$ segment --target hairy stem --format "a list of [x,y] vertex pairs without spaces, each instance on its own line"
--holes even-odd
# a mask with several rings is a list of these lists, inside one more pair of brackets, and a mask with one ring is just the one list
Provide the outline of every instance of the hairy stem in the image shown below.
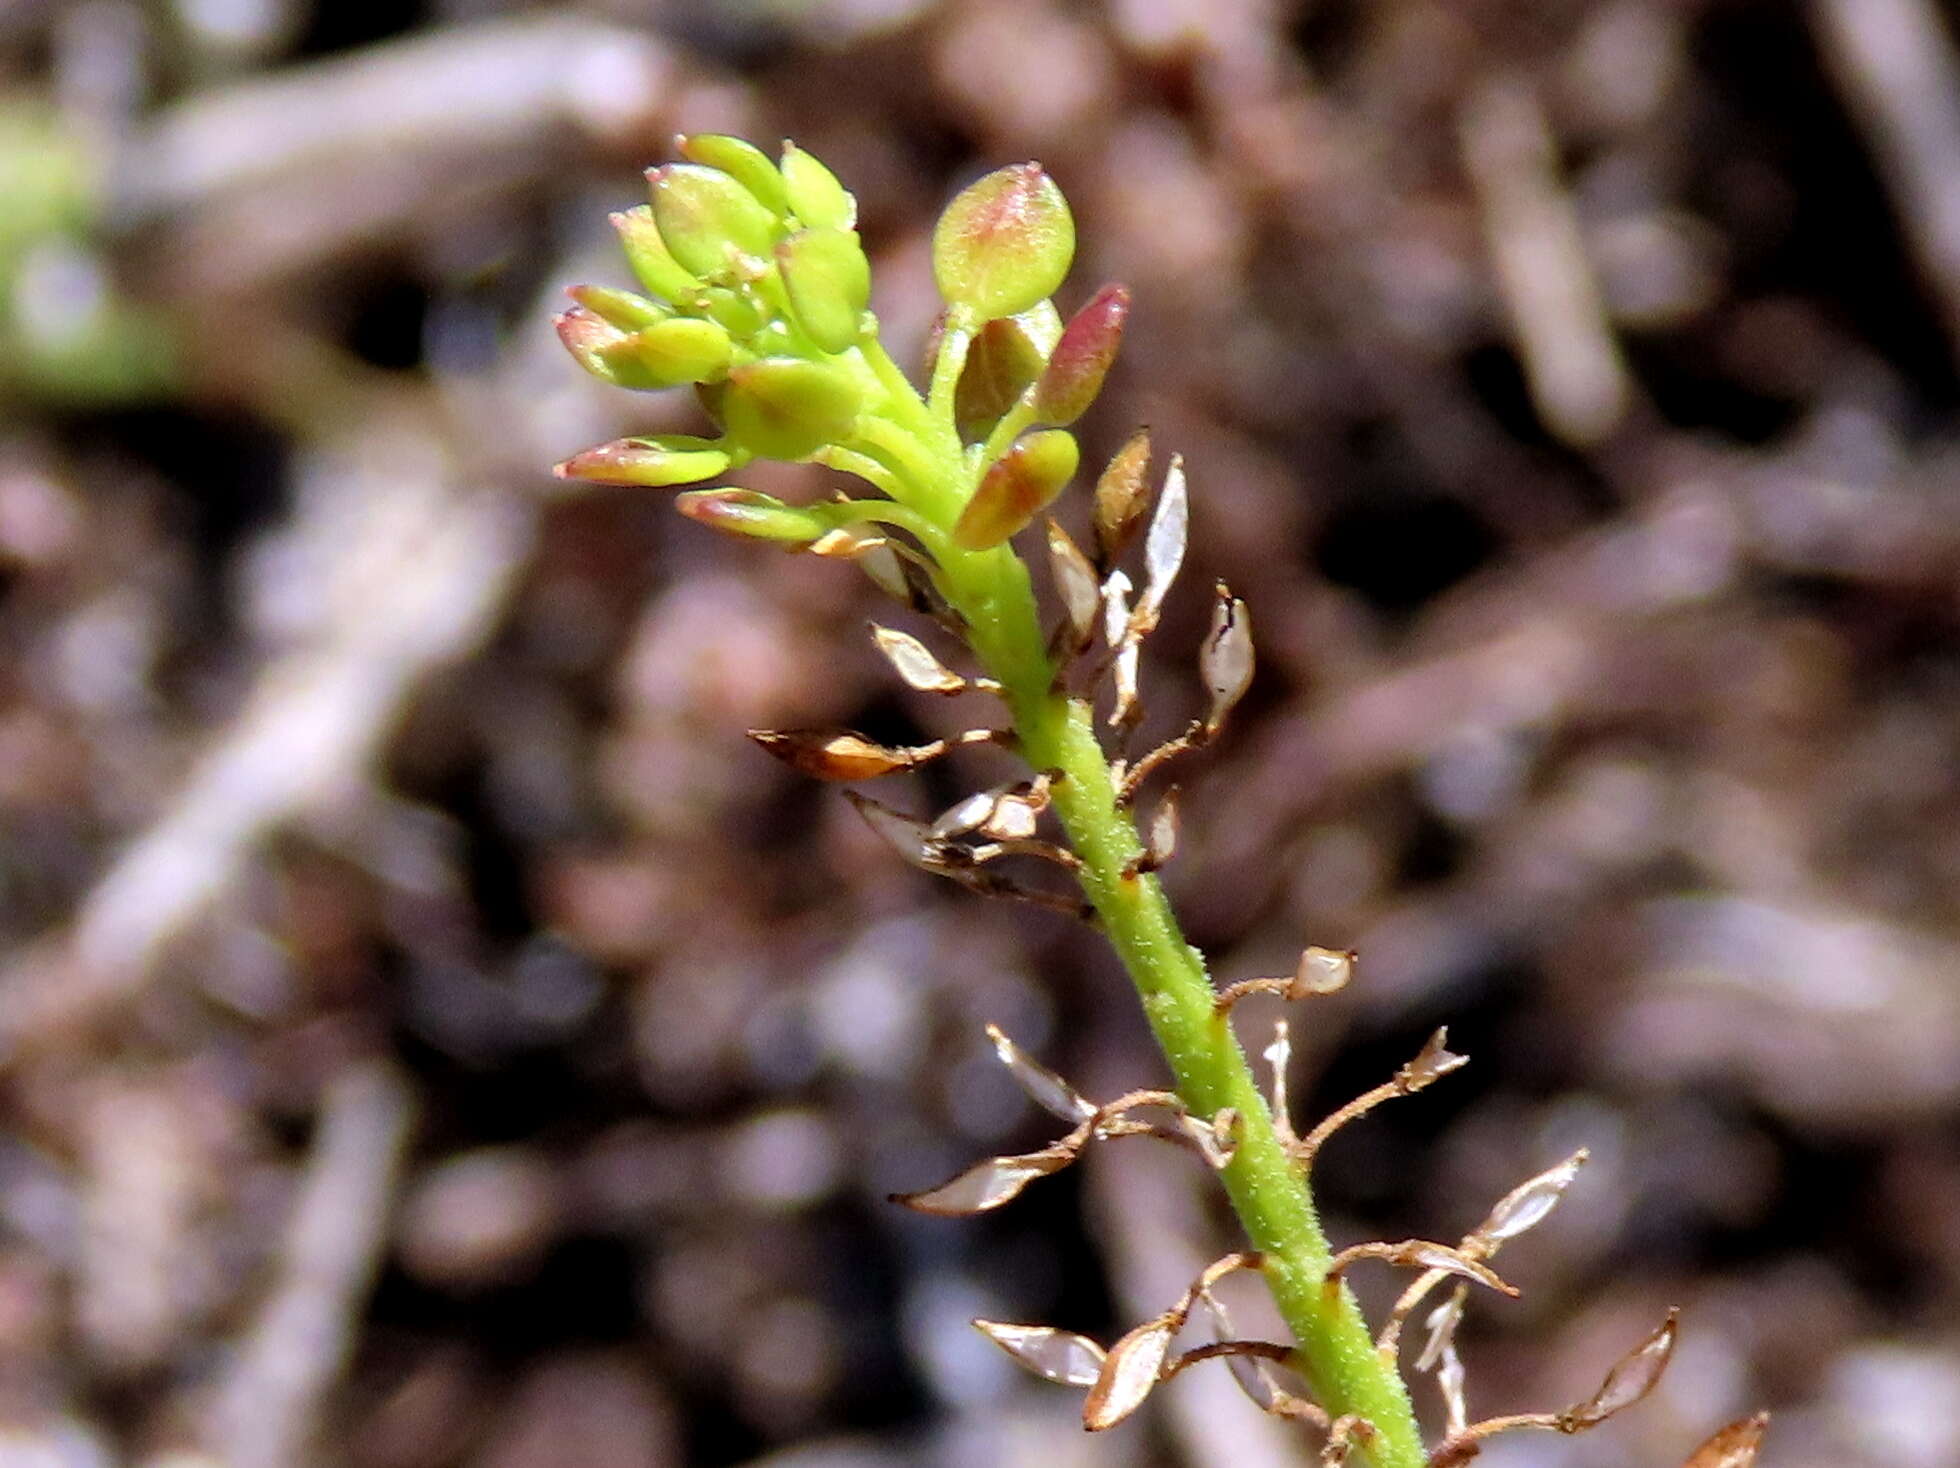
[[1008,548],[953,559],[945,568],[946,592],[971,627],[974,651],[1003,687],[1023,753],[1032,768],[1060,770],[1053,805],[1079,857],[1081,884],[1136,987],[1187,1107],[1206,1118],[1229,1106],[1242,1118],[1238,1146],[1222,1180],[1249,1239],[1267,1258],[1263,1272],[1296,1342],[1301,1365],[1321,1405],[1334,1417],[1356,1413],[1378,1432],[1361,1456],[1377,1468],[1421,1468],[1426,1456],[1407,1390],[1394,1363],[1378,1356],[1365,1321],[1346,1285],[1325,1279],[1331,1254],[1304,1174],[1287,1156],[1243,1049],[1214,1004],[1215,992],[1200,956],[1185,940],[1161,886],[1154,877],[1123,875],[1143,849],[1132,818],[1116,803],[1114,783],[1087,704],[1057,692],[1026,567]]

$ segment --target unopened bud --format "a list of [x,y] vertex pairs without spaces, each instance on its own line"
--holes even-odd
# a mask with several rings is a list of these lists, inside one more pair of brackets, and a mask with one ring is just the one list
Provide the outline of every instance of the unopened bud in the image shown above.
[[1115,564],[1141,524],[1148,497],[1147,476],[1150,458],[1149,430],[1139,427],[1112,458],[1098,478],[1094,494],[1094,520],[1101,563],[1105,569]]
[[980,441],[1035,380],[1044,368],[1041,353],[1018,318],[1002,317],[987,322],[974,336],[955,392],[955,418],[960,435],[964,441]]
[[659,304],[635,293],[604,285],[582,284],[569,287],[567,293],[576,303],[621,331],[630,332],[654,325],[669,318],[671,312]]
[[1064,426],[1076,421],[1094,401],[1117,354],[1130,304],[1130,294],[1126,286],[1106,284],[1066,325],[1035,390],[1034,406],[1038,421]]
[[653,216],[664,244],[674,260],[695,276],[706,277],[725,273],[731,264],[730,253],[766,260],[770,256],[780,227],[775,216],[743,185],[724,171],[695,164],[669,164],[648,172]]
[[1051,295],[1065,277],[1073,256],[1075,237],[1073,220],[1063,194],[1038,163],[1030,163],[997,169],[960,193],[946,208],[935,228],[933,243],[934,275],[940,294],[949,304],[968,308],[979,321],[1018,314]]
[[831,354],[844,351],[856,341],[861,318],[870,300],[870,268],[856,233],[845,229],[804,229],[777,246],[777,259],[795,321],[820,349]]
[[831,529],[824,516],[811,510],[791,506],[759,492],[738,487],[688,491],[676,497],[676,508],[687,517],[722,532],[736,536],[773,541],[791,545],[807,545],[821,538]]
[[589,309],[579,306],[554,317],[554,325],[564,346],[584,370],[602,380],[618,385],[618,375],[604,354],[625,340],[627,334]]
[[641,205],[610,215],[610,221],[618,234],[630,268],[644,289],[661,299],[677,304],[687,300],[700,288],[699,280],[675,261],[661,237],[650,206]]
[[678,316],[637,331],[603,350],[604,359],[618,372],[621,386],[658,389],[717,379],[725,373],[733,353],[729,331],[715,322]]
[[665,435],[657,437],[619,439],[575,455],[554,467],[556,477],[602,484],[661,487],[698,482],[724,472],[731,464],[731,456],[710,440],[681,435]]
[[849,437],[861,407],[862,393],[858,383],[842,365],[774,356],[740,366],[729,372],[729,386],[721,405],[729,436],[756,455],[792,462]]
[[779,216],[787,212],[787,197],[782,176],[767,155],[745,139],[723,134],[679,135],[675,140],[676,150],[691,162],[719,170],[731,176],[771,213]]
[[855,226],[857,212],[855,199],[824,164],[791,142],[784,142],[780,170],[785,186],[789,210],[804,227],[849,229]]
[[953,542],[965,550],[979,550],[1001,544],[1031,522],[1035,515],[1058,496],[1078,468],[1079,450],[1074,437],[1063,430],[1051,429],[1026,435],[989,468],[954,526]]

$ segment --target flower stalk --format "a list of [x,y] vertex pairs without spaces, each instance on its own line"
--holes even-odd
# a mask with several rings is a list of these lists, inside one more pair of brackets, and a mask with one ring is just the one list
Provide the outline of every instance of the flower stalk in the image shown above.
[[[738,139],[682,138],[683,162],[650,171],[651,205],[613,217],[645,295],[581,286],[558,329],[575,359],[601,381],[628,388],[692,381],[720,436],[625,439],[568,459],[561,477],[649,488],[697,483],[760,457],[815,463],[857,476],[868,492],[798,507],[730,486],[681,494],[682,513],[719,531],[859,563],[877,584],[952,633],[979,665],[977,677],[954,672],[912,634],[874,626],[874,640],[909,687],[938,694],[989,693],[1005,703],[1007,724],[912,747],[884,747],[850,731],[750,731],[762,748],[814,777],[851,783],[906,772],[967,742],[1011,744],[1032,778],[972,795],[928,822],[851,791],[852,804],[906,861],[981,891],[1092,918],[1129,974],[1176,1084],[1096,1106],[995,1031],[996,1052],[1033,1099],[1071,1124],[1069,1135],[1033,1154],[990,1159],[903,1203],[937,1214],[999,1207],[1094,1144],[1144,1134],[1194,1149],[1219,1175],[1251,1247],[1217,1262],[1178,1304],[1109,1347],[1049,1327],[975,1323],[1036,1375],[1085,1388],[1085,1426],[1111,1428],[1186,1366],[1221,1359],[1260,1408],[1320,1430],[1324,1461],[1404,1468],[1464,1461],[1512,1419],[1469,1422],[1453,1340],[1461,1293],[1431,1314],[1419,1370],[1434,1370],[1450,1426],[1433,1452],[1425,1447],[1398,1359],[1401,1326],[1425,1294],[1452,1275],[1509,1291],[1481,1260],[1550,1211],[1583,1157],[1521,1186],[1461,1245],[1360,1243],[1335,1254],[1311,1193],[1311,1154],[1329,1133],[1384,1100],[1413,1093],[1464,1062],[1436,1039],[1393,1079],[1298,1138],[1285,1101],[1285,1024],[1273,1046],[1270,1102],[1230,1022],[1233,1004],[1254,992],[1303,1001],[1345,983],[1353,955],[1309,947],[1295,976],[1215,987],[1153,872],[1175,852],[1174,789],[1141,834],[1132,806],[1147,778],[1214,739],[1253,677],[1247,608],[1221,583],[1197,670],[1210,706],[1185,732],[1133,762],[1112,757],[1097,726],[1097,693],[1110,694],[1109,726],[1124,734],[1141,718],[1138,657],[1184,559],[1188,504],[1183,468],[1174,456],[1151,510],[1148,435],[1134,434],[1098,478],[1092,500],[1094,560],[1051,518],[1042,533],[1062,611],[1053,631],[1015,542],[1071,484],[1080,458],[1071,426],[1099,394],[1119,349],[1130,293],[1105,285],[1065,323],[1052,298],[1074,255],[1074,222],[1055,182],[1035,163],[996,170],[954,199],[934,232],[934,275],[945,303],[924,393],[912,386],[879,339],[853,200],[821,162],[787,144],[778,163]],[[1624,1362],[1594,1401],[1517,1424],[1579,1432],[1645,1393],[1672,1349],[1672,1322]],[[1234,1339],[1209,1283],[1237,1268],[1262,1274],[1293,1339],[1287,1344]],[[1340,1272],[1362,1258],[1421,1271],[1377,1341]],[[1219,1339],[1173,1356],[1173,1339],[1202,1304]],[[1046,863],[1046,886],[1000,875],[995,862]],[[1142,531],[1142,587],[1116,564]],[[1146,1123],[1131,1113],[1155,1108],[1173,1121]],[[1057,867],[1081,895],[1056,891]]]

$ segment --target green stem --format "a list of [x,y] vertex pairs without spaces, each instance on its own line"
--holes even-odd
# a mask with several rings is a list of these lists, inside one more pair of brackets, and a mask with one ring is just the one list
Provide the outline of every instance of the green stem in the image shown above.
[[1325,1283],[1331,1254],[1304,1174],[1286,1153],[1247,1058],[1226,1020],[1216,1012],[1212,984],[1199,954],[1186,942],[1158,880],[1123,874],[1143,850],[1132,818],[1116,804],[1114,783],[1087,703],[1057,693],[1026,568],[1007,546],[972,556],[952,558],[946,569],[946,593],[973,629],[973,649],[1004,689],[1023,754],[1033,768],[1061,770],[1053,804],[1081,863],[1080,882],[1137,989],[1186,1105],[1202,1118],[1232,1107],[1241,1117],[1238,1147],[1221,1178],[1250,1241],[1265,1257],[1263,1273],[1296,1342],[1298,1358],[1320,1404],[1332,1415],[1355,1414],[1373,1424],[1377,1435],[1361,1456],[1375,1468],[1420,1468],[1427,1460],[1407,1390],[1394,1363],[1377,1354],[1366,1322],[1346,1285]]

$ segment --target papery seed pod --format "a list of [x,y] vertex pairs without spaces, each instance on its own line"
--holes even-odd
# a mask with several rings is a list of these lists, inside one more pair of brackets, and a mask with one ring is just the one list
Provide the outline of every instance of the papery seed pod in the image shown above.
[[1097,1115],[1097,1107],[1080,1094],[1062,1077],[1034,1060],[995,1025],[987,1024],[986,1030],[1000,1061],[1030,1098],[1045,1110],[1074,1125],[1087,1121]]
[[1499,1201],[1465,1243],[1488,1257],[1504,1242],[1514,1238],[1538,1224],[1552,1211],[1589,1157],[1588,1151],[1582,1148],[1558,1165],[1541,1173],[1515,1188]]
[[1094,401],[1117,354],[1130,304],[1128,288],[1115,284],[1103,286],[1090,301],[1069,320],[1036,385],[1033,403],[1036,420],[1063,427],[1076,422]]
[[749,730],[748,737],[766,751],[801,772],[824,780],[854,782],[913,768],[945,752],[947,745],[943,740],[915,747],[891,747],[879,745],[851,731]]
[[1115,705],[1108,721],[1113,726],[1125,725],[1138,710],[1138,645],[1128,635],[1131,619],[1129,600],[1131,582],[1126,573],[1119,569],[1111,571],[1102,586],[1104,639],[1115,654],[1111,667],[1116,693]]
[[934,275],[941,297],[950,305],[967,308],[975,323],[1023,312],[1052,294],[1062,281],[1074,256],[1074,222],[1061,191],[1037,163],[998,168],[961,192],[945,209],[935,227],[932,249]]
[[1187,489],[1181,456],[1173,454],[1145,540],[1146,582],[1131,623],[1146,632],[1153,628],[1185,556],[1189,518]]
[[947,840],[975,831],[986,820],[1000,797],[1002,787],[974,793],[958,801],[935,819],[929,828],[936,839]]
[[1452,1341],[1446,1341],[1440,1350],[1435,1373],[1437,1384],[1445,1406],[1445,1429],[1447,1437],[1455,1437],[1466,1432],[1468,1415],[1465,1388],[1465,1375],[1461,1358]]
[[1046,529],[1052,579],[1063,608],[1066,633],[1065,651],[1072,655],[1081,652],[1093,637],[1100,604],[1100,594],[1093,566],[1065,530],[1054,519],[1048,518]]
[[779,216],[789,211],[784,180],[774,163],[758,148],[741,138],[722,134],[693,134],[675,137],[675,150],[688,160],[720,171],[734,178],[768,211]]
[[928,825],[854,791],[844,791],[844,797],[877,835],[887,843],[908,864],[927,870],[937,870],[943,845],[931,836]]
[[856,201],[822,162],[787,140],[782,147],[780,170],[783,179],[789,209],[802,225],[809,228],[849,229],[855,227],[857,214]]
[[1287,1021],[1283,1018],[1275,1021],[1273,1041],[1261,1052],[1270,1069],[1270,1107],[1276,1131],[1283,1141],[1290,1141],[1293,1135],[1288,1084],[1291,1052],[1290,1031]]
[[1425,1322],[1427,1334],[1424,1347],[1415,1364],[1418,1371],[1427,1371],[1434,1369],[1440,1361],[1445,1350],[1453,1340],[1455,1332],[1462,1319],[1468,1296],[1468,1285],[1458,1285],[1444,1302],[1431,1311]]
[[[742,487],[689,491],[676,497],[676,509],[688,518],[729,535],[808,547],[832,532],[829,522],[820,511],[787,505],[769,496]],[[846,775],[831,777],[854,779],[866,776]]]
[[553,467],[556,477],[600,484],[657,488],[698,482],[724,472],[732,464],[731,456],[711,440],[682,435],[665,436],[621,439],[581,452]]
[[779,220],[736,179],[719,169],[684,163],[663,165],[647,172],[653,216],[671,258],[697,277],[721,277],[730,270],[735,255],[768,261],[781,228]]
[[734,349],[727,329],[712,321],[675,317],[629,334],[619,342],[602,349],[602,356],[619,374],[620,386],[660,389],[719,379],[726,371]]
[[982,550],[1001,544],[1022,529],[1065,488],[1079,463],[1079,449],[1073,436],[1063,430],[1053,429],[1026,434],[987,470],[953,527],[952,541],[963,550]]
[[1039,816],[1047,807],[1046,793],[1043,789],[1037,797],[1024,792],[1007,792],[998,797],[978,828],[981,834],[999,841],[1017,843],[1032,840],[1038,827]]
[[862,389],[843,365],[788,357],[768,357],[732,368],[722,406],[729,438],[759,456],[792,462],[849,437],[862,405]]
[[971,1323],[1019,1364],[1037,1376],[1059,1384],[1081,1387],[1092,1386],[1100,1375],[1106,1355],[1100,1345],[1086,1337],[1051,1327],[1014,1324],[977,1319]]
[[1768,1412],[1761,1412],[1728,1424],[1699,1446],[1684,1463],[1683,1468],[1754,1468],[1769,1419]]
[[967,1169],[939,1186],[911,1194],[894,1194],[890,1200],[919,1212],[943,1216],[968,1216],[999,1208],[1019,1195],[1030,1182],[1064,1169],[1075,1161],[1090,1135],[1087,1125],[1046,1149],[1028,1154],[990,1158]]
[[838,229],[807,229],[790,236],[777,247],[777,261],[796,323],[823,352],[842,353],[857,340],[861,322],[870,300],[870,267],[855,232]]
[[1219,582],[1209,629],[1200,650],[1200,674],[1208,690],[1209,702],[1204,723],[1206,738],[1215,737],[1229,714],[1250,686],[1254,670],[1254,650],[1247,608],[1242,600],[1233,596],[1223,582]]
[[1148,500],[1147,478],[1150,456],[1149,429],[1138,428],[1101,472],[1094,491],[1094,515],[1100,565],[1106,570],[1114,565],[1141,525]]
[[960,693],[968,687],[967,680],[944,666],[922,642],[906,633],[875,624],[870,627],[874,643],[903,681],[914,690],[947,695]]
[[691,299],[701,286],[700,280],[675,260],[662,240],[650,204],[611,214],[609,219],[619,237],[630,268],[644,289],[659,298],[678,305]]
[[1381,1260],[1395,1267],[1433,1270],[1471,1280],[1513,1298],[1519,1293],[1486,1265],[1456,1247],[1429,1240],[1412,1239],[1396,1242],[1372,1242],[1355,1245],[1340,1251],[1329,1265],[1328,1274],[1330,1280],[1362,1260]]
[[1043,358],[1019,317],[1002,317],[986,322],[974,335],[956,387],[954,405],[957,430],[964,442],[977,442],[985,438],[998,420],[1007,413],[1043,370]]
[[1133,878],[1141,874],[1159,870],[1171,860],[1175,853],[1179,833],[1178,788],[1172,785],[1161,797],[1145,830],[1144,851],[1125,866],[1124,876]]
[[1398,1079],[1406,1093],[1417,1092],[1468,1063],[1468,1057],[1448,1051],[1446,1047],[1447,1027],[1439,1027],[1430,1037],[1420,1052],[1398,1072]]
[[1102,1431],[1117,1424],[1138,1409],[1160,1378],[1178,1322],[1162,1316],[1133,1329],[1109,1349],[1097,1380],[1084,1402],[1083,1423],[1088,1431]]
[[639,294],[608,286],[591,284],[569,286],[567,293],[577,304],[623,332],[632,332],[664,321],[673,314],[668,308]]
[[1337,992],[1346,986],[1351,979],[1356,955],[1352,950],[1339,950],[1309,945],[1302,952],[1289,988],[1288,997],[1295,1000]]
[[1590,1399],[1559,1414],[1559,1430],[1570,1433],[1589,1429],[1640,1401],[1657,1385],[1671,1357],[1677,1337],[1678,1310],[1670,1310],[1667,1319],[1650,1337],[1615,1364],[1600,1387]]
[[1222,1109],[1208,1121],[1180,1111],[1176,1121],[1180,1130],[1195,1145],[1206,1164],[1215,1171],[1221,1171],[1230,1164],[1236,1154],[1237,1144],[1234,1134],[1240,1121],[1239,1113],[1230,1107]]

